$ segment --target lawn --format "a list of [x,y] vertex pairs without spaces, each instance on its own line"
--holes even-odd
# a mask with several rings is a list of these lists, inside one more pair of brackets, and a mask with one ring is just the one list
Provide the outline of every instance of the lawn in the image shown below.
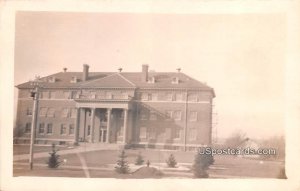
[[[29,154],[30,146],[28,145],[13,145],[13,155],[16,155]],[[34,152],[37,153],[43,152],[47,152],[51,151],[51,145],[34,145]],[[71,149],[66,146],[55,146],[60,150],[62,150]]]
[[[89,173],[91,177],[99,177],[130,178],[130,175],[126,176],[116,174],[113,170],[117,160],[118,160],[119,151],[113,150],[102,150],[98,151],[94,151],[77,154],[60,155],[61,160],[67,161],[59,169],[55,170],[48,170],[45,164],[48,158],[42,158],[34,159],[34,163],[44,165],[44,166],[39,166],[33,171],[29,171],[17,165],[14,169],[14,176],[26,175],[49,176],[83,177],[85,177],[84,171],[81,168],[82,164],[79,157],[84,160],[89,168]],[[264,161],[262,162],[258,160],[243,158],[232,156],[215,156],[215,162],[209,171],[210,177],[229,178],[249,177],[266,178],[277,178],[282,164],[276,161]],[[165,161],[172,152],[180,166],[191,168],[194,158],[195,152],[171,151],[165,151],[146,149],[129,149],[125,151],[127,156],[126,160],[132,164],[134,163],[138,154],[141,153],[145,161],[149,160],[151,165],[158,166],[158,162],[161,167],[166,167]],[[170,172],[165,173],[164,177],[178,176],[183,177],[192,177],[192,171],[186,172],[177,171],[178,175],[175,171],[173,176]],[[66,169],[67,166],[77,167],[75,169]],[[27,160],[17,161],[21,163],[27,162]]]

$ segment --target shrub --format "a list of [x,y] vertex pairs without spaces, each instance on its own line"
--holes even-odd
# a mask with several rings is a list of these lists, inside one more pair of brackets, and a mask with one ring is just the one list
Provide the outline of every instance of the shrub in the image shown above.
[[166,162],[168,166],[168,167],[175,168],[177,164],[176,160],[173,154],[170,154],[169,158],[166,160]]
[[143,158],[140,152],[139,153],[136,159],[135,164],[136,165],[142,165],[144,162]]
[[127,156],[126,157],[125,152],[126,151],[122,150],[120,155],[119,156],[119,160],[117,160],[117,166],[115,166],[115,171],[121,174],[125,174],[129,173],[130,170],[128,164],[126,160],[125,160]]
[[59,166],[61,162],[60,160],[59,162],[59,157],[61,157],[57,154],[57,150],[55,148],[55,144],[52,144],[52,152],[49,153],[50,155],[47,163],[49,168],[55,168],[59,167]]
[[214,160],[212,155],[205,154],[201,154],[198,152],[195,157],[193,167],[193,172],[195,177],[200,178],[208,178],[209,174],[208,176],[207,170],[211,164],[212,165],[214,162]]

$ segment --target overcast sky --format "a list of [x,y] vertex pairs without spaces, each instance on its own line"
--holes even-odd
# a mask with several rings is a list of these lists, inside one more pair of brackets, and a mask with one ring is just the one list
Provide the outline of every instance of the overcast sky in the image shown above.
[[141,64],[148,64],[151,70],[173,72],[180,66],[183,72],[200,81],[205,82],[216,91],[215,110],[218,120],[217,128],[219,137],[227,137],[237,130],[244,132],[251,138],[260,138],[284,134],[284,68],[285,64],[286,28],[285,18],[283,14],[269,14],[215,15],[195,14],[191,15],[181,14],[124,14],[114,13],[108,14],[96,13],[19,12],[16,16],[15,41],[15,85],[25,82],[37,75],[44,76],[59,72],[65,67],[70,71],[82,71],[83,62],[89,64],[91,72],[116,71],[121,66],[124,72],[141,71]]

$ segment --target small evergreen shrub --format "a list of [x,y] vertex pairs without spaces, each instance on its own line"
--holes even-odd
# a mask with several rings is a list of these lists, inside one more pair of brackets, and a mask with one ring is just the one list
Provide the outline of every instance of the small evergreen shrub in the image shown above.
[[169,158],[166,160],[166,162],[168,166],[168,167],[175,168],[177,164],[176,160],[173,154],[170,154]]
[[129,173],[130,170],[127,162],[126,159],[127,155],[126,157],[125,152],[126,151],[122,150],[119,156],[119,160],[117,160],[117,165],[115,167],[115,171],[121,174],[125,174]]
[[135,164],[136,165],[142,165],[144,162],[144,160],[140,152],[139,153],[136,159]]
[[59,167],[59,166],[61,162],[59,159],[61,157],[57,154],[57,150],[55,148],[55,144],[52,144],[52,152],[49,153],[50,156],[49,157],[47,163],[49,168],[55,168]]
[[214,162],[213,156],[211,155],[205,154],[201,154],[198,152],[195,156],[193,167],[193,172],[195,177],[200,178],[208,178],[209,175],[208,175],[207,171],[210,165],[212,165]]

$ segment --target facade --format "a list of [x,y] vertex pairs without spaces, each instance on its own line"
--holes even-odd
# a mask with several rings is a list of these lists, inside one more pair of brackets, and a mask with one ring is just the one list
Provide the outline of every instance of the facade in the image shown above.
[[[178,72],[154,72],[148,71],[148,65],[142,65],[142,72],[122,72],[120,68],[118,72],[89,72],[89,66],[84,64],[82,72],[69,72],[65,69],[61,72],[46,77],[40,78],[40,82],[36,132],[35,140],[37,144],[48,144],[52,143],[63,144],[80,144],[84,142],[114,144],[141,147],[156,147],[170,149],[193,148],[202,145],[207,145],[211,144],[212,122],[212,102],[215,95],[213,89],[202,83],[186,75],[178,70]],[[15,87],[19,88],[18,101],[16,127],[18,134],[16,138],[16,143],[29,143],[30,141],[33,101],[31,94],[33,87],[29,81]]]

